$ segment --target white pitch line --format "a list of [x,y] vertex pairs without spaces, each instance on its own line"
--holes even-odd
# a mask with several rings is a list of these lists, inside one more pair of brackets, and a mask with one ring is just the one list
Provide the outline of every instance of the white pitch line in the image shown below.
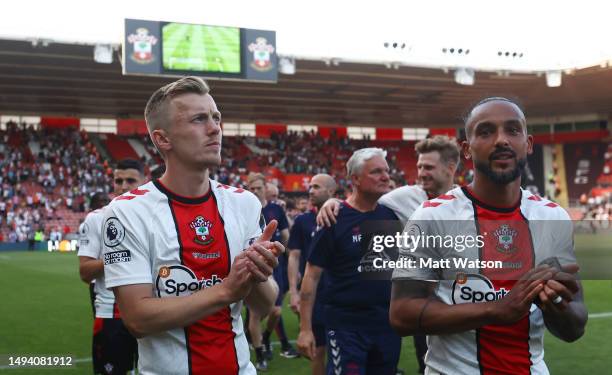
[[[600,313],[596,313],[590,314],[588,315],[589,319],[605,318],[612,317],[612,312],[604,312]],[[92,359],[90,357],[88,358],[82,358],[75,359],[71,362],[73,363],[78,363],[91,362]],[[13,366],[3,365],[5,366],[0,366],[0,370],[11,369],[17,369],[21,368],[22,369],[26,367],[20,366]],[[276,341],[271,342],[272,346],[280,345],[280,342]],[[296,340],[290,340],[291,343],[295,343]]]
[[590,314],[588,315],[589,319],[602,318],[612,317],[612,312],[605,312],[601,313],[596,313]]

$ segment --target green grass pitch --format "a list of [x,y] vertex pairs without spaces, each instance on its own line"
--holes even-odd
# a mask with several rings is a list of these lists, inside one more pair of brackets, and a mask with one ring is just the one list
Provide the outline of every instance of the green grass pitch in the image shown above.
[[[0,366],[0,374],[91,374],[91,348],[92,314],[88,299],[88,290],[86,285],[80,281],[78,274],[78,261],[75,253],[20,252],[0,252],[0,283],[2,295],[0,306],[0,356],[8,354],[33,355],[71,355],[78,360],[75,367],[66,369],[9,369]],[[612,316],[604,313],[612,312],[612,280],[600,281],[584,281],[585,297],[591,317],[584,337],[572,344],[562,342],[548,334],[545,339],[545,359],[552,374],[600,374],[611,373],[612,363]],[[612,258],[612,237],[602,237],[604,242],[594,240],[592,236],[577,236],[577,253],[580,260],[581,247],[588,248],[590,258],[608,259]],[[308,360],[302,359],[286,359],[278,356],[278,345],[276,355],[270,366],[269,374],[287,374],[298,375],[310,373]],[[400,367],[408,374],[416,374],[416,366],[411,338],[404,338]],[[284,321],[290,338],[295,339],[297,335],[297,318],[287,307],[284,313]]]
[[171,70],[232,73],[241,73],[240,32],[238,28],[171,23],[164,26],[162,32],[163,68]]

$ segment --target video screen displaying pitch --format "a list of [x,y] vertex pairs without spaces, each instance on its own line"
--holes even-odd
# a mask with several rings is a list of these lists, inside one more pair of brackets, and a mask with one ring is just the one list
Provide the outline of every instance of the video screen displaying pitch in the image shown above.
[[162,26],[162,60],[163,68],[167,70],[183,71],[226,73],[241,73],[240,28],[174,23],[168,23]]

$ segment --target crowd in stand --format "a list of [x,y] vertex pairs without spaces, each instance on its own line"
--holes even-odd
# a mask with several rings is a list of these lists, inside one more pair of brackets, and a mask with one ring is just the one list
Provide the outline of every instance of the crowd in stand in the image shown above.
[[[344,165],[354,151],[369,145],[370,140],[351,140],[345,137],[338,137],[333,132],[329,138],[323,138],[319,133],[313,132],[302,132],[272,133],[270,138],[260,138],[240,136],[224,138],[223,156],[224,166],[214,174],[222,183],[244,186],[244,176],[250,172],[249,167],[256,166],[260,171],[269,168],[277,168],[281,173],[314,175],[320,173],[327,173],[333,175],[339,183],[340,190],[348,188],[348,181]],[[388,149],[391,155],[388,159],[391,170],[391,177],[398,186],[406,184],[405,173],[395,165],[396,156],[392,153],[397,150]]]
[[612,216],[612,143],[610,143],[604,155],[604,164],[602,172],[598,178],[598,184],[591,192],[590,196],[584,195],[580,197],[580,202],[583,214],[583,219],[592,220],[594,228],[599,228],[606,229],[611,226]]
[[595,196],[591,196],[587,198],[586,194],[582,196],[580,201],[583,215],[583,219],[591,220],[592,228],[594,229],[606,229],[610,228],[612,219],[612,191],[609,191]]
[[57,223],[61,210],[85,213],[88,209],[88,200],[91,194],[100,191],[109,192],[111,183],[109,163],[101,161],[99,155],[85,133],[72,128],[62,129],[61,131],[45,129],[35,130],[33,126],[8,122],[6,130],[0,131],[0,236],[2,241],[20,241],[33,238],[38,231],[43,231],[45,238],[63,236],[75,229]]
[[[55,237],[66,235],[73,229],[57,225],[60,221],[59,213],[63,210],[84,213],[88,210],[88,198],[95,192],[110,192],[112,184],[112,169],[107,160],[103,161],[86,133],[72,128],[58,130],[38,129],[24,124],[8,123],[6,130],[0,132],[0,241],[21,241],[30,238],[42,229],[46,239],[53,233]],[[356,140],[338,136],[333,132],[327,139],[313,131],[303,132],[272,133],[269,138],[240,136],[224,137],[222,152],[223,166],[212,172],[213,178],[227,185],[246,187],[245,175],[254,170],[265,171],[271,168],[282,174],[309,174],[328,173],[336,178],[341,193],[350,189],[344,166],[348,157],[357,149],[371,145],[370,139]],[[610,195],[606,197],[592,197],[582,205],[587,219],[603,220],[612,217],[612,206]],[[404,172],[397,164],[398,147],[387,147],[391,177],[397,187],[416,182],[408,181]],[[148,135],[140,138],[151,158],[147,162],[147,171],[163,164]],[[461,164],[455,181],[462,186],[470,182],[473,172],[470,166]],[[606,163],[602,175],[609,175],[612,162],[612,151],[605,154]]]

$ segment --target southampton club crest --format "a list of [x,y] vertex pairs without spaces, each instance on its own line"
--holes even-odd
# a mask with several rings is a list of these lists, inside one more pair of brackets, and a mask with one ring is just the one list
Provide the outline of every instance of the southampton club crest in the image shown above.
[[517,250],[514,246],[514,240],[517,235],[517,231],[513,229],[507,224],[502,224],[493,234],[497,237],[498,241],[497,250],[502,253],[507,254],[513,253]]
[[141,64],[148,64],[154,61],[154,57],[152,53],[152,47],[157,44],[158,40],[155,36],[149,34],[149,30],[142,27],[137,29],[135,34],[130,34],[127,39],[129,43],[133,45],[133,52],[129,57],[135,62]]
[[251,65],[254,69],[263,72],[268,71],[272,69],[272,65],[271,56],[275,49],[271,44],[268,44],[267,39],[261,37],[257,37],[254,43],[249,44],[248,48],[253,54],[253,61]]
[[210,233],[210,229],[212,228],[212,223],[201,216],[197,216],[190,224],[190,228],[192,228],[195,232],[194,241],[199,244],[204,245],[208,245],[214,241]]

